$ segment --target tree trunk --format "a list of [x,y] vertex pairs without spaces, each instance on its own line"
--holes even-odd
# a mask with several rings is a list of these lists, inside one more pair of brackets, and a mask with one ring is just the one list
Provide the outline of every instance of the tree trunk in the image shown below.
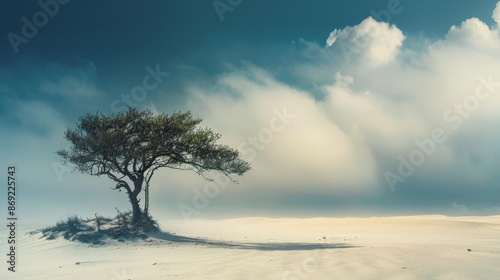
[[150,184],[146,183],[145,192],[145,202],[144,213],[147,218],[149,215],[148,210],[149,212],[149,185]]
[[137,224],[141,222],[142,218],[142,212],[140,208],[139,202],[137,198],[133,193],[129,193],[129,198],[132,205],[133,215],[132,222],[133,224]]
[[136,224],[142,221],[143,215],[142,216],[143,213],[140,207],[139,202],[138,196],[142,190],[143,178],[141,175],[140,177],[135,180],[133,180],[134,185],[134,189],[133,190],[129,195],[130,200],[132,204],[133,212],[133,223]]

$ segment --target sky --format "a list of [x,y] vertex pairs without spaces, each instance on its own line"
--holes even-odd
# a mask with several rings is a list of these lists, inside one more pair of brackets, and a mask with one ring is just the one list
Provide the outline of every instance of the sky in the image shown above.
[[[233,183],[212,173],[213,183],[191,172],[165,169],[157,172],[151,183],[151,214],[161,219],[229,218],[244,216],[296,217],[329,216],[373,216],[435,214],[456,215],[500,215],[500,112],[500,5],[495,1],[407,0],[347,1],[249,0],[183,1],[111,1],[43,0],[39,1],[3,1],[0,6],[0,164],[3,170],[0,178],[6,187],[7,166],[17,166],[19,219],[53,221],[74,214],[87,217],[116,214],[115,206],[123,212],[130,208],[126,195],[111,189],[114,185],[111,180],[69,171],[71,167],[62,165],[55,152],[70,145],[62,136],[66,128],[74,128],[80,115],[98,112],[112,114],[122,112],[127,105],[160,113],[190,110],[193,115],[204,119],[202,124],[222,134],[221,143],[238,149],[253,169]],[[1,205],[5,205],[7,191],[3,190]]]

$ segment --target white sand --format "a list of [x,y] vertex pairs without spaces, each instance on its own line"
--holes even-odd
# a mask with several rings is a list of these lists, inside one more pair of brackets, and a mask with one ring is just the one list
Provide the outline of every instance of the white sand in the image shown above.
[[500,279],[500,216],[488,217],[472,217],[417,216],[411,217],[377,218],[333,218],[287,219],[247,218],[213,221],[194,221],[189,223],[168,221],[161,223],[164,229],[179,235],[201,238],[211,241],[175,242],[161,240],[162,236],[150,242],[124,243],[95,247],[62,240],[42,240],[26,234],[20,236],[18,272],[14,273],[7,272],[5,262],[0,273],[0,279],[113,279],[117,280],[134,279],[287,279],[291,280],[320,279]]

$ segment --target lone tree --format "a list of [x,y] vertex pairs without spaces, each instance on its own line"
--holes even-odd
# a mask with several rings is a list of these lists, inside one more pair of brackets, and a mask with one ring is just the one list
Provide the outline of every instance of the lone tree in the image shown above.
[[[230,178],[231,174],[242,175],[250,169],[250,164],[241,159],[238,151],[227,146],[215,143],[222,136],[208,128],[198,128],[197,125],[201,123],[202,119],[193,117],[190,112],[154,115],[150,110],[142,111],[129,107],[127,111],[116,115],[92,114],[87,114],[79,118],[76,129],[66,129],[64,136],[71,144],[69,150],[62,150],[56,151],[65,164],[69,162],[75,165],[75,169],[83,173],[100,176],[105,175],[116,182],[114,189],[120,191],[124,189],[132,205],[133,215],[133,224],[137,226],[145,219],[149,218],[148,210],[149,206],[149,190],[151,178],[157,169],[164,167],[185,170],[192,170],[203,176],[205,171],[217,171]],[[145,201],[144,210],[141,210],[139,196],[143,189],[145,193]]]

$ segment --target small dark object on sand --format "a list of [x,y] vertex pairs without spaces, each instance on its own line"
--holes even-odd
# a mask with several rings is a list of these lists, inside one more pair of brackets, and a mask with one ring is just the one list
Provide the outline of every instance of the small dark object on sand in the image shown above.
[[470,252],[471,252],[471,249],[467,248],[467,251]]

